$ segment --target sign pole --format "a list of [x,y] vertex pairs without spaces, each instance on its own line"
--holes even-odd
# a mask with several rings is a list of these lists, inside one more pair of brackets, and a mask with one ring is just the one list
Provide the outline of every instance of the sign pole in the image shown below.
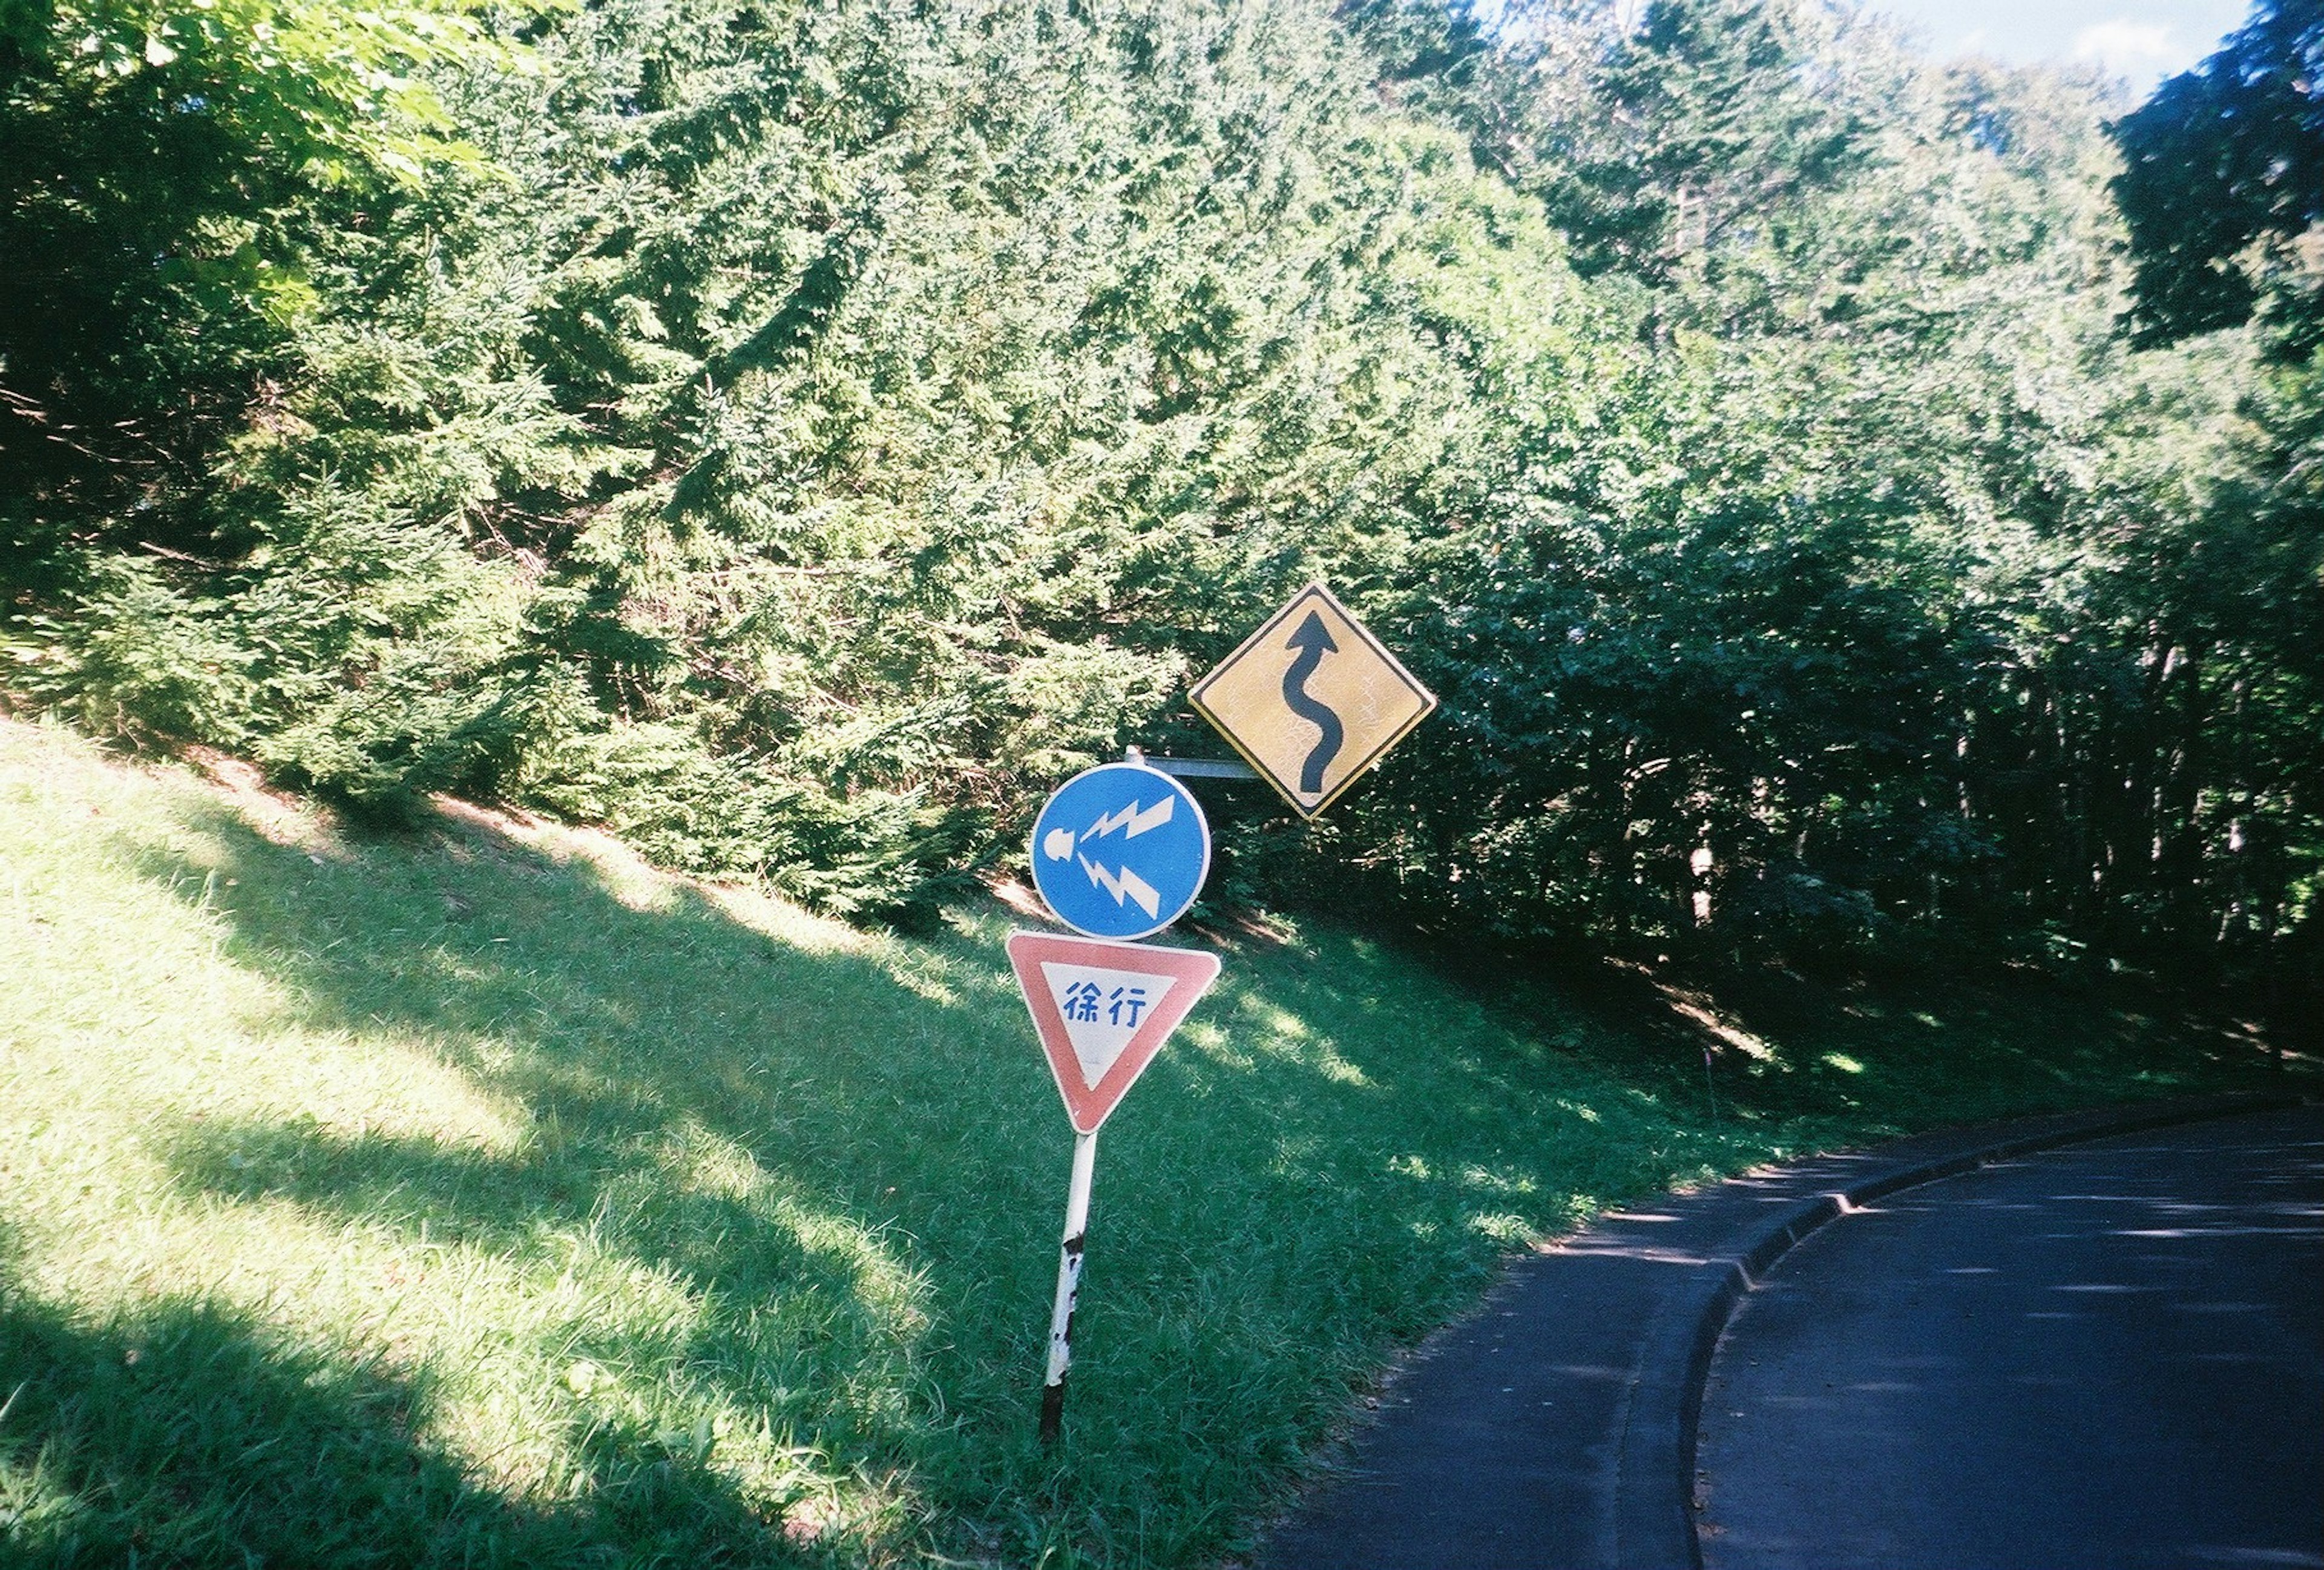
[[1207,952],[1019,930],[1009,937],[1005,947],[1075,1138],[1039,1418],[1039,1437],[1046,1449],[1059,1439],[1073,1325],[1081,1281],[1097,1132],[1167,1039],[1219,976],[1220,960]]
[[1045,1446],[1054,1445],[1060,1436],[1065,1377],[1071,1360],[1070,1338],[1084,1253],[1084,1241],[1093,1180],[1096,1134],[1076,1133],[1056,1297],[1048,1343],[1047,1373],[1039,1416],[1039,1439]]

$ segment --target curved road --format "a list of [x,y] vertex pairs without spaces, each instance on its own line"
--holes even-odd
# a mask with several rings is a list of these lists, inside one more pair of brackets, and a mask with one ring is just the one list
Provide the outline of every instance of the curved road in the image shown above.
[[2310,1106],[2057,1150],[1904,1191],[1812,1233],[1748,1294],[1720,1343],[1704,1395],[1699,1443],[1701,1545],[1707,1570],[2027,1567],[2324,1566],[2324,1108]]

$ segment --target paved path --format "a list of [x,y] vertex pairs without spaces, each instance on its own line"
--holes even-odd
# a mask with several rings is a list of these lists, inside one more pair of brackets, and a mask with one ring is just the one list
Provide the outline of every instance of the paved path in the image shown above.
[[1898,1194],[1807,1238],[1744,1298],[1712,1362],[1701,1425],[1702,1551],[1709,1570],[1823,1570],[1844,1565],[1967,1570],[1983,1566],[2324,1566],[2324,1109],[2312,1106],[2055,1150]]
[[1695,1417],[1713,1346],[1736,1304],[1788,1249],[1848,1208],[1995,1159],[2118,1132],[2181,1124],[2254,1106],[2250,1099],[2113,1109],[1925,1136],[1877,1150],[1806,1161],[1617,1214],[1511,1269],[1478,1314],[1434,1337],[1383,1398],[1379,1421],[1353,1441],[1335,1483],[1318,1490],[1270,1535],[1257,1556],[1264,1570],[1683,1570],[1699,1563],[1694,1521]]

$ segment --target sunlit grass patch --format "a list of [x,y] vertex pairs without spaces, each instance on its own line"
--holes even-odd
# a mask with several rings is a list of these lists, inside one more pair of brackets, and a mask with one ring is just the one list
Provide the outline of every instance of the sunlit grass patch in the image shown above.
[[[1392,1351],[1471,1303],[1499,1258],[1621,1198],[1805,1149],[1953,1117],[2232,1079],[2209,1044],[2138,1026],[2090,1058],[2036,999],[2018,1024],[1902,999],[1857,1017],[1784,999],[1685,998],[1712,1021],[1577,1002],[1539,976],[1479,993],[1384,943],[1274,922],[1268,942],[1229,940],[1222,982],[1104,1134],[1065,1446],[1045,1456],[1032,1440],[1038,1368],[1070,1140],[1001,951],[1008,911],[963,908],[931,938],[862,933],[765,897],[663,877],[600,835],[463,808],[419,837],[365,841],[238,778],[223,789],[180,769],[124,769],[56,730],[0,723],[0,1557],[17,1563],[408,1565],[1202,1564],[1237,1551]],[[1797,1070],[1747,1074],[1770,1061],[1727,1047],[1745,1035]],[[1716,1052],[1717,1118],[1702,1077],[1704,1043]]]

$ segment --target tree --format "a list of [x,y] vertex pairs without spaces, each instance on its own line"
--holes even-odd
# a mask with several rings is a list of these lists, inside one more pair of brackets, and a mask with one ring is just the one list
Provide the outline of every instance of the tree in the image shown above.
[[2199,68],[2165,81],[2143,106],[2110,127],[2126,162],[2112,188],[2129,227],[2136,297],[2134,322],[2141,342],[2160,343],[2243,323],[2263,298],[2274,297],[2289,353],[2314,346],[2324,327],[2324,257],[2316,253],[2318,224],[2324,223],[2324,5],[2318,0],[2262,0],[2251,20]]
[[1235,893],[1296,903],[1353,874],[1419,920],[1621,942],[1871,942],[1906,934],[2182,954],[2316,930],[2314,385],[2297,356],[2260,365],[2247,328],[2135,348],[2114,329],[2126,277],[2097,100],[2049,73],[1928,65],[1860,17],[1811,0],[1657,0],[1632,29],[1592,0],[1544,5],[1502,32],[1430,0],[1001,0],[928,9],[868,0],[616,0],[551,13],[313,13],[227,0],[149,18],[80,1],[12,17],[0,113],[18,142],[0,263],[37,312],[0,319],[10,535],[12,685],[127,735],[243,747],[285,780],[381,812],[430,789],[493,793],[612,825],[672,864],[769,878],[833,910],[895,915],[1010,848],[1044,788],[1126,741],[1192,742],[1184,684],[1308,576],[1329,577],[1447,699],[1388,771],[1311,836],[1256,806],[1222,815]]
[[108,0],[10,0],[0,22],[0,287],[10,305],[0,316],[0,536],[11,580],[30,582],[59,568],[52,549],[60,536],[143,499],[146,528],[168,531],[177,517],[153,503],[195,486],[245,411],[284,370],[290,333],[318,305],[317,236],[368,227],[380,202],[466,157],[433,92],[414,74],[431,62],[515,58],[472,19],[469,0],[420,0],[373,9],[248,0],[171,0],[137,6]]
[[[2209,892],[2186,899],[2177,926],[2200,910],[2216,941],[2266,969],[2314,971],[2313,872],[2303,871],[2324,827],[2324,8],[2312,0],[2263,0],[2249,22],[2199,68],[2166,81],[2147,103],[2110,127],[2126,162],[2112,188],[2128,226],[2135,295],[2128,321],[2138,342],[2166,345],[2213,334],[2260,359],[2202,472],[2206,483],[2185,516],[2132,540],[2144,559],[2125,580],[2148,628],[2169,629],[2160,667],[2182,691],[2182,736],[2173,753],[2209,776],[2184,789],[2209,799],[2208,813],[2188,804],[2173,855]],[[2297,957],[2304,912],[2308,958]],[[2251,323],[2238,341],[2224,332]]]

